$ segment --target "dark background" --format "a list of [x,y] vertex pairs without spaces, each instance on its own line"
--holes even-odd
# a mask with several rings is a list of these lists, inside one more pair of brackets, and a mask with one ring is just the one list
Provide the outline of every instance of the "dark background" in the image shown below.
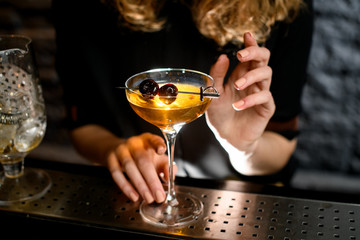
[[[304,109],[300,123],[301,133],[295,156],[299,159],[300,167],[296,173],[292,182],[293,186],[301,188],[331,190],[342,192],[355,192],[360,193],[360,44],[360,0],[342,0],[336,1],[314,0],[315,20],[314,40],[311,52],[308,74],[308,81],[303,93],[303,105]],[[65,111],[62,101],[62,89],[54,67],[54,57],[56,49],[55,40],[55,32],[52,25],[50,12],[51,0],[0,0],[0,33],[14,33],[28,35],[33,39],[47,109],[48,125],[46,136],[40,147],[32,152],[30,156],[42,159],[89,164],[74,151],[63,123]]]

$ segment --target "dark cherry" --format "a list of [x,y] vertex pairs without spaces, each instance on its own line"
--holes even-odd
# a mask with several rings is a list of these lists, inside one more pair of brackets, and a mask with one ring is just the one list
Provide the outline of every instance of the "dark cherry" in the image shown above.
[[160,100],[166,104],[170,104],[176,100],[176,97],[178,93],[178,89],[174,84],[170,84],[170,83],[162,86],[159,90],[159,96]]
[[139,86],[139,90],[143,97],[147,98],[151,98],[152,99],[158,94],[159,90],[159,85],[152,79],[146,79],[142,81]]

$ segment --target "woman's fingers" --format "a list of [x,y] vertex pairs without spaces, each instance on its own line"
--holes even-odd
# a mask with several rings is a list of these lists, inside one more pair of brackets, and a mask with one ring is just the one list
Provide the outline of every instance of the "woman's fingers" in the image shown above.
[[261,105],[265,107],[263,109],[268,110],[265,112],[263,112],[264,117],[267,116],[272,115],[275,110],[275,105],[273,104],[273,100],[271,92],[267,90],[260,91],[260,89],[256,88],[252,91],[255,93],[249,95],[242,99],[238,101],[233,103],[233,107],[236,111],[240,111],[249,108],[253,107],[257,105]]
[[[264,109],[268,109],[270,112],[274,110],[273,98],[269,90],[270,88],[272,76],[272,69],[268,66],[268,62],[270,57],[270,52],[267,48],[259,47],[256,41],[249,32],[244,35],[244,40],[245,48],[241,50],[237,53],[238,60],[242,63],[246,63],[248,67],[248,71],[242,74],[239,69],[239,74],[234,75],[240,77],[234,81],[234,87],[240,91],[244,90],[247,96],[242,98],[242,99],[233,103],[233,108],[236,110],[241,110],[252,107],[258,105],[263,105]],[[241,70],[241,63],[240,65],[239,64]]]
[[263,66],[267,65],[270,57],[270,52],[267,48],[261,47],[259,47],[256,41],[252,36],[250,33],[245,33],[244,38],[244,42],[245,48],[237,52],[237,57],[240,62],[245,62],[254,61],[254,64],[256,64],[256,67]]
[[228,57],[224,54],[220,55],[215,64],[211,67],[210,71],[210,75],[214,80],[214,86],[220,93],[223,87],[224,79],[228,70],[229,66],[229,61]]
[[126,196],[130,199],[135,202],[139,200],[139,195],[132,185],[126,178],[119,163],[118,159],[116,156],[114,152],[110,154],[108,163],[108,167],[113,179],[118,186]]
[[272,69],[268,66],[267,65],[262,67],[253,69],[245,74],[239,79],[234,82],[234,87],[238,90],[243,90],[252,85],[255,83],[258,83],[262,89],[268,89],[270,88],[272,73]]
[[[131,153],[127,147],[125,146],[120,146],[118,156],[120,160],[120,164],[122,169],[127,175],[134,187],[136,188],[138,192],[146,202],[150,203],[154,201],[154,198],[152,192],[149,188],[143,176],[143,174],[140,170],[135,162],[133,157]],[[153,170],[151,169],[147,169],[151,172]]]
[[239,79],[234,82],[234,87],[241,92],[243,91],[246,93],[246,97],[244,97],[240,100],[233,103],[233,108],[238,111],[242,110],[258,105],[263,105],[264,109],[268,109],[269,113],[273,112],[275,108],[274,105],[272,95],[270,91],[270,87],[272,74],[272,69],[267,66],[255,69],[248,72]]
[[152,159],[148,157],[141,157],[137,158],[136,163],[138,164],[136,164],[142,176],[150,189],[151,192],[154,200],[159,203],[164,201],[165,199],[165,193],[158,174]]
[[[169,176],[168,159],[165,160],[160,162],[159,163],[157,167],[159,175],[164,182],[167,183],[168,181]],[[177,172],[178,168],[175,162],[173,162],[173,181],[175,178],[175,176]]]
[[[164,162],[167,162],[167,156],[164,154],[158,154],[159,150],[159,146],[164,147],[160,152],[164,152],[166,149],[164,145],[164,142],[160,136],[147,133],[141,135],[129,138],[126,143],[118,146],[113,154],[110,154],[109,159],[109,169],[115,181],[122,191],[133,201],[137,201],[140,193],[140,195],[148,204],[154,201],[159,202],[163,202],[165,199],[165,192],[158,176],[159,168]],[[124,172],[127,176],[127,179],[124,174]]]
[[262,66],[267,65],[270,57],[270,52],[267,48],[255,46],[251,46],[238,51],[237,56],[238,60],[241,62],[246,62],[253,61],[257,63],[258,65],[256,66]]
[[258,46],[258,45],[256,40],[250,32],[246,32],[244,35],[244,43],[245,47],[254,46]]
[[152,134],[148,133],[144,133],[146,134],[143,134],[146,138],[153,149],[160,155],[165,153],[166,151],[166,145],[163,138],[157,135]]

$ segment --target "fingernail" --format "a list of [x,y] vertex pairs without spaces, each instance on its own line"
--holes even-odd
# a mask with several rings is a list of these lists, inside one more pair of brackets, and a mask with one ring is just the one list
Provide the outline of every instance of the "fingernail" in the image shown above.
[[129,195],[131,196],[129,196],[132,201],[134,202],[138,201],[138,197],[135,193],[131,192]]
[[157,190],[155,195],[156,197],[156,202],[160,203],[164,201],[165,200],[165,196],[162,191],[158,190]]
[[244,78],[240,78],[234,85],[237,90],[240,90],[245,83],[246,83],[246,79]]
[[167,180],[165,179],[165,175],[162,171],[159,175],[160,178],[163,183],[167,183]]
[[251,32],[248,32],[246,33],[249,37],[254,38]]
[[240,50],[242,51],[238,51],[237,55],[238,53],[238,57],[243,58],[249,55],[249,52],[246,50]]
[[221,54],[218,59],[219,60],[221,60],[227,58],[226,54]]
[[243,110],[242,106],[243,106],[245,102],[242,100],[238,102],[236,106],[234,105],[236,104],[232,104],[232,108],[233,107],[235,111],[239,111]]
[[157,151],[158,154],[162,154],[165,153],[166,149],[167,148],[161,147],[159,147]]
[[152,196],[149,192],[145,192],[144,197],[145,201],[148,203],[152,203],[154,200]]

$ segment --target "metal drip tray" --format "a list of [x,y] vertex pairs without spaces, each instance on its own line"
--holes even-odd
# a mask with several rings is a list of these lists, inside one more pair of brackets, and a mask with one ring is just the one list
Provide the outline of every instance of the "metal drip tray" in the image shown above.
[[122,232],[158,236],[174,239],[179,238],[230,239],[280,239],[284,240],[297,239],[360,239],[360,205],[334,202],[329,202],[255,194],[181,186],[177,186],[177,190],[183,192],[190,192],[201,199],[204,205],[204,211],[200,218],[190,225],[180,228],[157,228],[143,221],[139,213],[139,203],[133,203],[127,199],[125,195],[120,192],[111,179],[47,170],[52,180],[52,185],[50,189],[42,198],[29,202],[24,202],[9,206],[0,208],[1,210],[17,214],[23,214],[30,217],[49,219],[58,222],[64,222],[101,228]]

